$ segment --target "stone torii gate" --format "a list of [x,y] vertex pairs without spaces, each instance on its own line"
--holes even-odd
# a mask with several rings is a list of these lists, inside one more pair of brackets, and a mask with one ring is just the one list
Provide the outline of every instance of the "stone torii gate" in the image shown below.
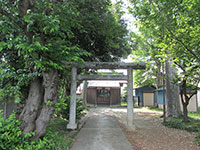
[[[76,117],[76,94],[77,84],[77,80],[126,80],[128,85],[127,90],[127,103],[128,101],[127,110],[127,127],[130,131],[135,129],[135,127],[133,123],[133,73],[132,69],[145,69],[145,63],[141,62],[142,63],[133,63],[113,62],[89,62],[81,63],[69,62],[64,63],[67,65],[71,65],[72,69],[71,89],[71,91],[70,96],[71,94],[70,103],[70,109],[69,122],[67,126],[68,129],[75,129],[77,128]],[[77,68],[96,69],[126,69],[127,71],[127,75],[77,75]]]

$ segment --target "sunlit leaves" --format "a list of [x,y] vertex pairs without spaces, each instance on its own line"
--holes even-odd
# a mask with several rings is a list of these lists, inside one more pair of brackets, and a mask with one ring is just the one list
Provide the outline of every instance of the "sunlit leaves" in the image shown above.
[[[137,47],[136,51],[141,51],[141,48],[154,59],[162,58],[161,61],[169,57],[172,58],[177,67],[180,68],[179,75],[180,83],[183,78],[187,78],[187,82],[191,84],[195,83],[195,79],[199,78],[200,58],[200,50],[199,46],[200,40],[199,38],[200,34],[199,30],[200,22],[200,8],[199,10],[200,1],[196,0],[187,0],[177,1],[169,0],[165,1],[147,0],[131,0],[133,6],[129,8],[131,13],[134,15],[137,20],[140,33],[144,44],[140,44],[140,47]],[[144,45],[148,45],[149,49],[148,51]],[[194,79],[194,81],[191,80]]]

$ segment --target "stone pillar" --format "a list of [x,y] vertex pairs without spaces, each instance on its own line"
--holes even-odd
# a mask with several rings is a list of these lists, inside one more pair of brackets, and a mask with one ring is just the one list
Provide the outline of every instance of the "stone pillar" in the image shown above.
[[68,129],[75,129],[77,128],[76,119],[76,95],[77,81],[76,82],[77,76],[77,70],[76,66],[72,66],[72,72],[71,87],[71,91],[70,96],[71,94],[70,101],[70,111],[69,120],[69,124],[67,126]]
[[128,80],[127,91],[127,104],[128,102],[127,109],[127,126],[128,130],[135,130],[135,125],[133,123],[133,73],[131,68],[130,67],[127,71],[128,75],[128,79],[127,82]]
[[83,92],[82,90],[83,98],[83,107],[87,107],[87,93],[88,83],[86,79],[83,83]]

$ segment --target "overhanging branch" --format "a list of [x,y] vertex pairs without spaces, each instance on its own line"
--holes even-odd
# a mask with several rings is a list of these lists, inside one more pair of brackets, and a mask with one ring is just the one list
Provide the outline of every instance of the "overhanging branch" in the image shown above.
[[199,57],[191,50],[181,41],[183,40],[181,40],[175,36],[171,30],[167,27],[166,26],[167,31],[172,35],[174,39],[180,43],[184,48],[196,58],[197,58],[198,62],[199,61]]

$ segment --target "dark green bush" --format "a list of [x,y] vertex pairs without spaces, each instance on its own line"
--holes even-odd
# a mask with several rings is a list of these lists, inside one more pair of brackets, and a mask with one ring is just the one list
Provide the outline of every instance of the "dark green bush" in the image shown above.
[[199,130],[195,139],[195,140],[198,146],[199,145],[200,147],[200,128],[199,126]]
[[59,150],[63,149],[67,150],[68,148],[66,144],[64,143],[65,137],[59,135],[58,132],[55,131],[47,130],[47,132],[43,138],[36,140],[31,140],[31,138],[29,138],[35,134],[33,132],[29,133],[24,136],[22,134],[20,127],[21,122],[20,121],[16,119],[15,114],[11,114],[8,119],[4,119],[2,113],[2,111],[0,111],[0,150]]
[[[56,110],[55,114],[58,116],[62,116],[62,118],[66,119],[67,121],[69,117],[70,105],[69,99],[65,98],[66,99],[60,100],[59,101],[56,105]],[[83,100],[81,99],[77,99],[76,104],[76,116],[77,120],[79,120],[83,114],[83,111],[87,109],[84,107],[83,106]]]
[[189,132],[198,132],[199,129],[198,129],[200,125],[200,121],[192,119],[191,117],[188,122],[184,122],[182,117],[178,118],[169,117],[169,118],[166,119],[166,120],[163,124],[168,127],[171,128],[179,129],[181,130],[185,130]]
[[78,120],[82,117],[83,113],[82,112],[87,109],[84,107],[83,106],[83,100],[82,99],[78,99],[77,102],[76,115],[76,117]]

